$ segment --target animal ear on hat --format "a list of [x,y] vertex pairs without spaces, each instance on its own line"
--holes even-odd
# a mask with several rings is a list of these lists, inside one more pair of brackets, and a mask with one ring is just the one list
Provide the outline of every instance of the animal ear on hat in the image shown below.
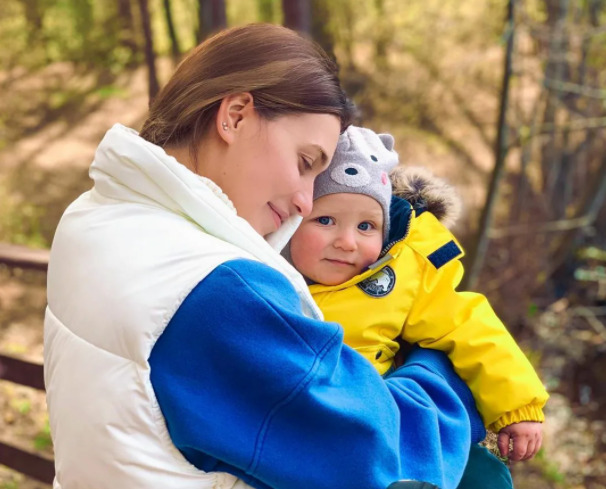
[[393,150],[394,144],[394,139],[392,135],[388,134],[378,134],[378,136],[386,148],[386,149],[390,151]]
[[350,132],[346,131],[340,135],[337,146],[337,151],[343,153],[347,152],[353,144]]

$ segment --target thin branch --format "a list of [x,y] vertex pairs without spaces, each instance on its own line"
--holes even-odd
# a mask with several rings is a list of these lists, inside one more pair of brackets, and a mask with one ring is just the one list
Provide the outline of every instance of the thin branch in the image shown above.
[[541,132],[545,131],[554,130],[558,130],[562,131],[567,130],[573,131],[590,129],[601,128],[606,127],[606,117],[597,117],[595,118],[575,119],[567,124],[559,125],[559,126],[554,123],[548,123],[541,125]]
[[530,234],[540,234],[552,232],[561,232],[590,226],[595,218],[592,214],[580,217],[553,221],[545,223],[539,225],[535,224],[528,224],[513,226],[502,228],[493,228],[488,231],[488,235],[490,239],[499,239],[507,237],[518,236]]
[[543,83],[545,87],[562,92],[572,93],[592,98],[598,98],[596,99],[606,100],[606,90],[585,86],[570,82],[566,82],[548,78],[544,78]]
[[[594,180],[593,188],[586,194],[585,200],[581,206],[579,213],[590,218],[591,222],[595,221],[602,206],[606,198],[606,158],[605,156]],[[577,234],[574,228],[565,233],[556,250],[552,253],[549,268],[541,275],[541,279],[537,282],[537,286],[543,285],[565,261],[575,244]]]
[[[549,40],[551,37],[551,28],[552,27],[538,24],[530,19],[529,21],[522,11],[516,23],[517,27],[520,32],[524,31],[528,33],[535,39]],[[606,26],[596,27],[590,27],[579,25],[572,25],[568,27],[570,34],[577,36],[581,39],[591,38],[606,33]]]
[[516,148],[521,144],[533,137],[537,137],[542,135],[551,134],[555,132],[571,131],[584,131],[590,129],[599,129],[606,128],[606,117],[598,117],[592,118],[575,119],[566,124],[546,123],[540,125],[538,129],[531,134],[528,134],[527,131],[522,134],[518,133],[516,138],[508,145],[508,149]]
[[579,316],[584,318],[587,322],[602,339],[602,340],[606,342],[606,326],[599,320],[594,312],[590,309],[585,307],[580,306],[576,307],[572,311],[572,316]]
[[[598,316],[606,316],[606,306],[598,307],[583,307],[581,306],[582,309],[586,311],[590,312],[597,317]],[[573,308],[572,311],[573,315],[579,315],[574,312],[579,308]],[[581,315],[583,314],[585,313],[581,313]]]
[[411,50],[410,53],[414,59],[426,69],[433,82],[440,85],[444,92],[449,93],[453,98],[457,108],[459,109],[477,131],[482,141],[489,147],[493,145],[491,138],[487,131],[490,123],[482,121],[470,108],[468,104],[469,97],[468,94],[462,95],[456,90],[454,84],[450,83],[443,83],[443,77],[440,72],[438,66],[428,57],[419,54]]

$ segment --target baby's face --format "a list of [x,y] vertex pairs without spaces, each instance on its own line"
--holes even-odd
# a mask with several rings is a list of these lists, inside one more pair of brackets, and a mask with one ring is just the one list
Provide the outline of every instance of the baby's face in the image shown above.
[[294,265],[300,273],[317,283],[328,285],[336,285],[347,281],[360,273],[379,258],[383,242],[383,212],[379,203],[369,196],[358,194],[339,193],[324,196],[314,201],[312,212],[303,221],[291,240],[290,253]]

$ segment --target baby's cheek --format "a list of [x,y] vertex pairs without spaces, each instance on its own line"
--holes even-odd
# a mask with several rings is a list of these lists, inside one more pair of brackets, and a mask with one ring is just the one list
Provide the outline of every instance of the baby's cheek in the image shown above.
[[370,253],[366,256],[362,266],[358,273],[360,273],[366,270],[369,266],[373,264],[378,260],[380,252],[380,249],[379,251]]
[[378,260],[382,250],[383,244],[382,240],[382,236],[377,235],[376,239],[373,238],[373,241],[369,245],[365,251],[366,256],[369,262],[368,265],[375,263]]
[[292,237],[290,244],[290,261],[297,270],[304,275],[309,274],[314,261],[314,257],[317,253],[312,240],[311,241],[304,231],[305,230],[300,230]]

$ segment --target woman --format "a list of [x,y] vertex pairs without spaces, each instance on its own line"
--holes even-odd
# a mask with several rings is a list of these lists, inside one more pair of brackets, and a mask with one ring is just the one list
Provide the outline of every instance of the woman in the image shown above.
[[352,108],[340,88],[334,64],[317,46],[283,27],[256,25],[224,31],[201,45],[183,62],[153,104],[140,135],[118,124],[104,136],[89,172],[95,184],[66,210],[54,238],[48,276],[48,305],[45,323],[45,376],[57,471],[55,488],[224,488],[252,486],[278,488],[384,488],[397,479],[421,479],[447,489],[457,486],[471,441],[483,431],[469,392],[440,354],[419,350],[389,379],[384,381],[362,357],[343,345],[340,326],[323,322],[302,278],[278,254],[303,216],[311,210],[313,179],[328,166],[340,133],[349,123]]

